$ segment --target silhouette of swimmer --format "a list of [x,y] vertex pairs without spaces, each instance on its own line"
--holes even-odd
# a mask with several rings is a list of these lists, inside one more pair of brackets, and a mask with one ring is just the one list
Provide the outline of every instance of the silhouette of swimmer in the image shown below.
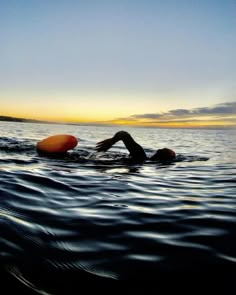
[[[99,152],[104,152],[108,150],[117,142],[121,140],[123,142],[130,154],[129,155],[131,161],[134,162],[142,162],[148,159],[144,150],[132,137],[128,132],[124,131],[119,131],[111,138],[106,139],[97,143],[95,149]],[[158,149],[154,155],[149,158],[150,160],[155,161],[169,161],[174,160],[176,156],[174,151],[170,149],[166,148],[161,148],[163,149]]]

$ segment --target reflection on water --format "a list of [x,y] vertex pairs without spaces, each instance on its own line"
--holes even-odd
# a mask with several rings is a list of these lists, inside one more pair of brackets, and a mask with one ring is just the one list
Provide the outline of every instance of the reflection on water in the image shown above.
[[[171,278],[193,273],[201,281],[206,279],[203,274],[214,272],[222,281],[222,273],[227,274],[227,287],[232,283],[230,274],[235,274],[236,248],[236,202],[235,198],[236,186],[236,160],[231,158],[236,149],[234,143],[235,134],[233,130],[166,130],[138,128],[126,128],[145,149],[150,156],[157,148],[170,147],[178,153],[176,161],[168,164],[147,162],[143,164],[133,165],[122,162],[122,158],[127,157],[128,153],[122,144],[118,144],[107,153],[95,157],[93,148],[96,142],[113,135],[117,128],[14,123],[1,122],[0,127],[2,136],[0,140],[0,177],[1,181],[0,226],[1,237],[0,242],[1,273],[7,288],[10,292],[11,284],[17,285],[20,290],[35,290],[42,294],[62,294],[63,286],[67,286],[68,295],[74,289],[76,294],[81,289],[77,282],[98,283],[106,284],[111,281],[135,281],[136,286],[144,281],[164,282],[166,277]],[[36,142],[47,136],[58,133],[69,133],[79,138],[79,144],[74,151],[60,159],[39,156],[35,150]],[[14,128],[17,124],[22,125],[19,129]]]

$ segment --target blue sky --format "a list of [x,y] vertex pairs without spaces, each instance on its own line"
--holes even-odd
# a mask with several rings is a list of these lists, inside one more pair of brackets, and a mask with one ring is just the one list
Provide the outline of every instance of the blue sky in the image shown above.
[[33,118],[49,118],[68,121],[109,121],[141,114],[165,113],[172,110],[202,108],[235,101],[236,61],[236,2],[232,0],[217,1],[209,0],[191,1],[175,0],[156,1],[146,0],[92,1],[52,0],[20,0],[0,0],[0,34],[1,38],[0,55],[0,99],[2,107],[1,115],[15,115]]

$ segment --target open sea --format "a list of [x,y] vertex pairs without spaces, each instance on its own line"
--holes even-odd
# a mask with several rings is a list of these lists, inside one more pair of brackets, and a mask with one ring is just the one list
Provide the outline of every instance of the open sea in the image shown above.
[[[183,291],[190,282],[189,295],[197,288],[203,292],[205,287],[225,290],[223,294],[236,294],[236,130],[174,129],[66,125],[5,122],[0,122],[0,258],[1,294],[12,294],[13,287],[20,294],[82,294],[95,287],[120,286],[127,283],[133,288],[147,288],[151,286],[158,290],[167,290],[172,287]],[[94,153],[95,143],[112,136],[119,130],[127,130],[145,150],[148,156],[152,155],[156,149],[166,147],[173,149],[177,155],[177,160],[170,163],[156,163],[148,161],[142,164],[123,164],[121,157],[127,157],[128,153],[121,141],[105,153]],[[80,141],[75,149],[62,158],[39,156],[35,148],[37,142],[48,136],[63,133],[74,135]]]

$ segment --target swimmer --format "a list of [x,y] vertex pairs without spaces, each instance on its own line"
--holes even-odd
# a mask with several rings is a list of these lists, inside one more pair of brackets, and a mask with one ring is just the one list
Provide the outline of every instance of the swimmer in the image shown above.
[[[148,159],[144,150],[132,137],[128,132],[124,131],[119,131],[111,138],[109,138],[97,143],[95,149],[99,152],[104,152],[108,150],[117,142],[121,140],[123,142],[130,154],[129,155],[131,161],[134,162],[143,162]],[[149,158],[149,160],[156,161],[170,161],[174,159],[175,159],[175,153],[173,150],[166,148],[161,148],[163,149],[158,149],[154,155]]]

